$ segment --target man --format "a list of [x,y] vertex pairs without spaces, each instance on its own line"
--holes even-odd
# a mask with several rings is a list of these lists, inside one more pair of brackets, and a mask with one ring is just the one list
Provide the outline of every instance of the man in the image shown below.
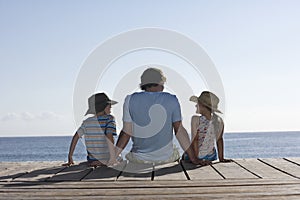
[[154,68],[148,68],[143,73],[141,77],[141,82],[140,86],[143,92],[137,92],[127,96],[124,103],[123,110],[123,128],[119,136],[117,144],[116,157],[120,154],[127,144],[131,136],[133,144],[131,151],[125,157],[130,161],[141,163],[166,163],[175,161],[180,158],[179,152],[173,143],[173,129],[181,146],[188,154],[192,163],[201,165],[208,164],[208,162],[202,161],[197,158],[191,148],[189,137],[185,129],[182,125],[181,111],[179,103],[176,96],[166,92],[163,92],[166,79],[161,70]]

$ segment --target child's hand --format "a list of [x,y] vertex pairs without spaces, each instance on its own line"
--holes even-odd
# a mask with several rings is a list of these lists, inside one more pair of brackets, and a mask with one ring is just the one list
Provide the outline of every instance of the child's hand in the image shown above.
[[69,157],[68,159],[68,163],[65,163],[61,165],[63,166],[69,166],[74,165],[74,162],[72,157]]
[[69,166],[74,165],[74,162],[70,162],[62,164],[62,166]]

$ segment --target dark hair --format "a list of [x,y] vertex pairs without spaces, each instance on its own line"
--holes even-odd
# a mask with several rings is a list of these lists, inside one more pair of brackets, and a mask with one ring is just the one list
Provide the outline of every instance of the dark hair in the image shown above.
[[105,104],[96,105],[95,108],[96,114],[100,112],[104,111],[104,110],[107,106],[108,105],[110,104],[108,103],[103,103]]
[[154,83],[151,83],[143,85],[140,86],[141,90],[145,90],[144,91],[149,88],[158,86],[159,84]]

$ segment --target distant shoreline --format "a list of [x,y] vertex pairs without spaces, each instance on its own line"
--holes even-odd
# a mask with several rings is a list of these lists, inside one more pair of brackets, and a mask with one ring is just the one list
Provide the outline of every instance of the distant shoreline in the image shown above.
[[240,132],[236,131],[232,132],[225,132],[225,134],[230,134],[234,133],[232,134],[238,134],[236,133],[241,134],[247,133],[245,134],[250,133],[300,133],[300,129],[299,131],[246,131]]
[[[245,134],[260,133],[264,134],[265,132],[266,134],[273,133],[299,133],[300,135],[300,130],[298,131],[242,131],[240,132],[236,131],[232,131],[224,132],[224,134]],[[23,135],[9,136],[5,136],[7,135],[1,136],[0,134],[0,138],[15,138],[30,137],[34,137],[32,138],[39,137],[71,137],[74,135],[70,134],[72,135]]]

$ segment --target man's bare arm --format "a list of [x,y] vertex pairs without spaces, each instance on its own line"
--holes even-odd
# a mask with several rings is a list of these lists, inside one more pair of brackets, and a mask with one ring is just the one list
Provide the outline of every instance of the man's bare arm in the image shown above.
[[130,138],[132,134],[132,123],[130,122],[124,122],[123,124],[123,128],[119,135],[118,140],[116,146],[116,158],[121,153],[128,143]]

